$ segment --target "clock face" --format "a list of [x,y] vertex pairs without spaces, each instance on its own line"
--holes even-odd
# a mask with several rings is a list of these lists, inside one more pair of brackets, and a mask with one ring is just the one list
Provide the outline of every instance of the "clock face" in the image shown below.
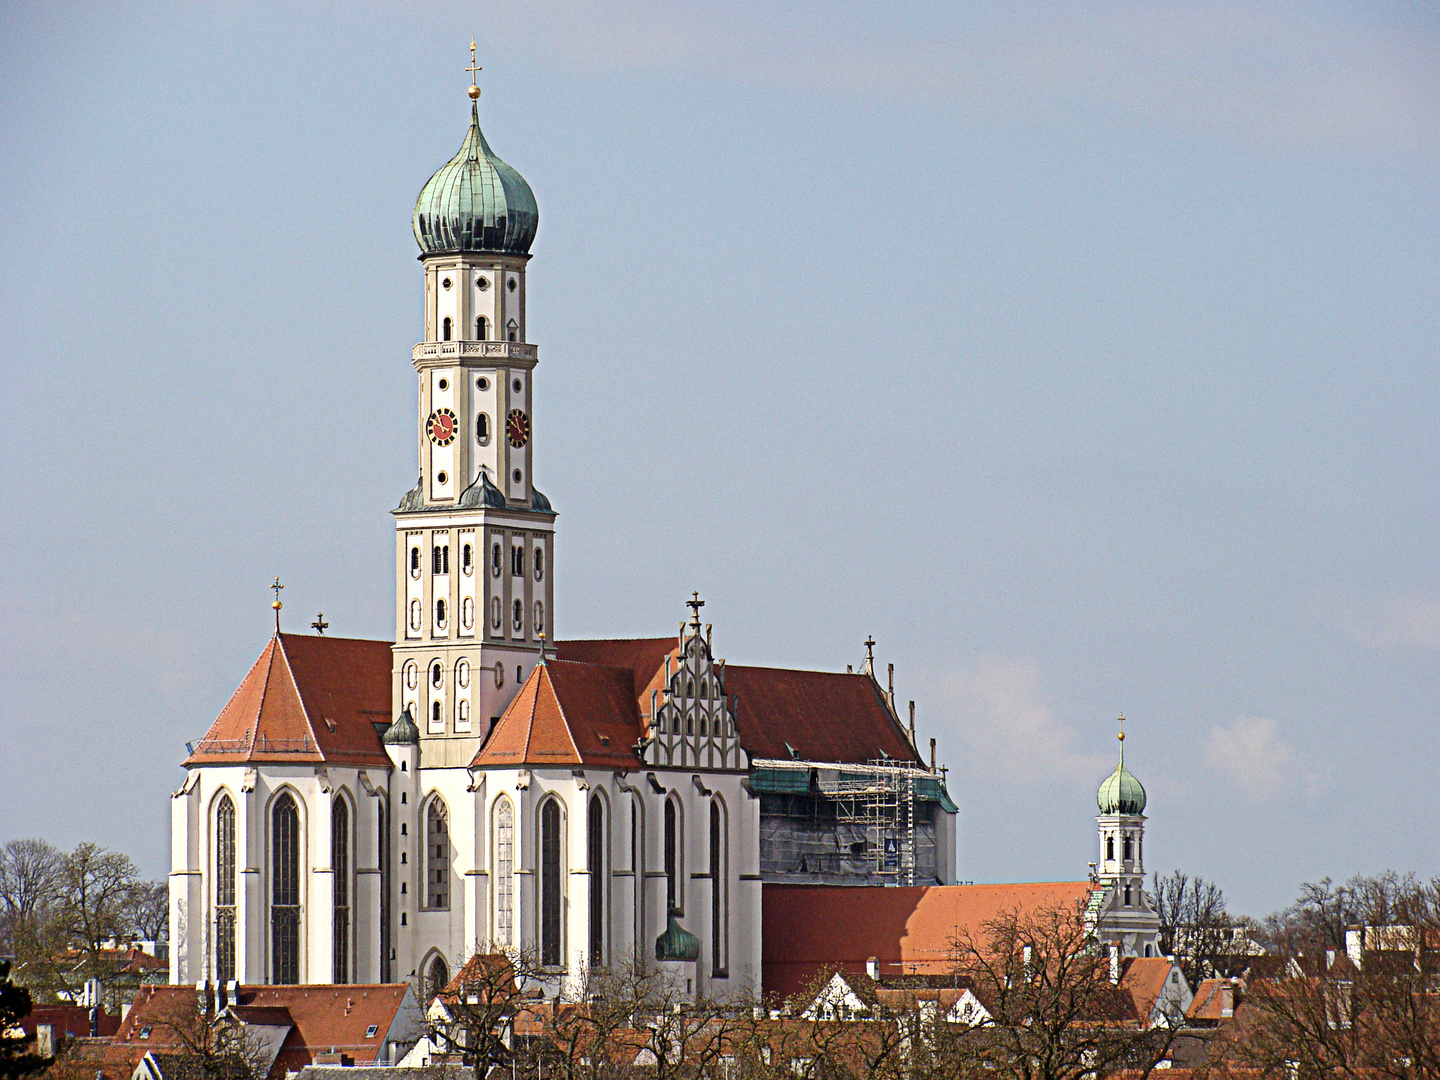
[[457,426],[455,413],[447,408],[442,408],[433,412],[428,419],[426,425],[427,434],[432,441],[441,446],[447,446],[454,440]]
[[507,417],[506,430],[508,441],[512,447],[521,448],[527,444],[530,432],[530,423],[525,411],[515,409],[510,411]]

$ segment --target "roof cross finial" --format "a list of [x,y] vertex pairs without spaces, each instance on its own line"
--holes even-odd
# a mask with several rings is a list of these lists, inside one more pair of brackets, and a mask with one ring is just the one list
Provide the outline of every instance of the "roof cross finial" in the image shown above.
[[272,608],[275,614],[275,628],[277,635],[280,630],[280,612],[283,606],[279,596],[280,592],[284,587],[278,576],[270,587],[275,595],[272,604]]
[[1124,726],[1124,718],[1122,713],[1119,717],[1119,732],[1117,736],[1120,743],[1120,762],[1123,767],[1123,745],[1125,737]]
[[873,651],[876,643],[872,635],[867,635],[867,639],[864,643],[866,650],[865,673],[873,676],[874,668],[874,655]]
[[471,84],[467,92],[472,101],[478,99],[481,93],[476,82],[476,77],[482,68],[476,63],[476,42],[473,37],[470,45],[471,61],[466,70],[471,74]]
[[692,617],[691,626],[698,632],[701,628],[701,624],[699,616],[699,609],[705,605],[705,601],[699,598],[698,591],[692,591],[692,600],[686,602],[686,605],[692,609]]
[[317,619],[310,626],[316,631],[318,636],[323,636],[325,631],[331,625],[323,619],[323,611],[317,615]]

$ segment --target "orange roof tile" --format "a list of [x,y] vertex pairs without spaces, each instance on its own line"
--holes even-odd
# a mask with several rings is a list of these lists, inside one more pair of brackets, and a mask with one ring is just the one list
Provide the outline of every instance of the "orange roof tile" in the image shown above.
[[272,638],[185,764],[232,764],[257,761],[280,762],[321,762],[388,767],[390,763],[373,725],[390,721],[391,649],[387,642],[279,634]]
[[[341,1052],[364,1064],[375,1063],[386,1050],[384,1039],[404,1004],[409,984],[353,984],[331,985],[240,986],[235,1014],[249,1023],[291,1026],[269,1075],[275,1079],[312,1062],[316,1053]],[[182,1050],[183,1041],[175,1029],[196,1016],[197,992],[194,987],[165,985],[145,987],[136,998],[105,1055],[103,1073],[107,1080],[127,1080],[146,1053]],[[374,1035],[366,1035],[373,1025]]]
[[[869,675],[757,667],[727,664],[721,668],[727,693],[738,698],[737,720],[740,742],[752,758],[790,758],[837,763],[861,763],[887,755],[898,760],[917,760],[907,734],[891,714],[874,680]],[[556,643],[557,655],[565,660],[627,668],[632,674],[638,718],[649,716],[651,691],[664,688],[664,659],[678,655],[678,638],[564,641]]]
[[1136,1015],[1143,1020],[1150,1017],[1170,975],[1173,963],[1165,957],[1138,957],[1127,960],[1121,975],[1120,985],[1130,996],[1133,1002]]
[[765,992],[787,997],[802,991],[823,971],[865,972],[868,958],[878,959],[881,975],[947,971],[952,965],[952,940],[962,931],[979,939],[987,923],[1016,908],[1033,910],[1085,903],[1092,888],[1088,881],[1070,882],[902,887],[766,884],[762,885],[762,985]]
[[640,735],[631,673],[628,669],[552,659],[536,666],[472,762],[472,767],[532,765],[589,765],[601,767],[629,768],[638,763],[633,748]]

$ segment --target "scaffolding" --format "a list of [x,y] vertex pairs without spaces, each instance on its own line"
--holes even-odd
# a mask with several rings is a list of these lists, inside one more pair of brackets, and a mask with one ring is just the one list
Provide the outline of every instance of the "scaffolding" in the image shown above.
[[[831,809],[840,832],[836,839],[841,842],[846,834],[864,842],[843,845],[839,858],[872,880],[895,885],[914,885],[917,875],[917,799],[923,798],[921,780],[935,778],[929,771],[917,765],[884,758],[851,765],[800,761],[755,760],[756,769],[771,776],[771,789],[818,798]],[[776,774],[794,778],[783,782]]]

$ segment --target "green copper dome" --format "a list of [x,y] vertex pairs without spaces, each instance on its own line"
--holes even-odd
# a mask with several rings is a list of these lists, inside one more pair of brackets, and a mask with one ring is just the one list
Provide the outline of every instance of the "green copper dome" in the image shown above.
[[679,925],[674,908],[670,909],[666,931],[656,940],[656,959],[660,961],[694,961],[698,959],[700,950],[698,938]]
[[531,188],[518,172],[499,159],[489,147],[478,125],[478,106],[472,104],[472,121],[464,143],[455,157],[429,179],[417,199],[411,223],[415,237],[424,254],[456,252],[490,252],[527,255],[538,226],[538,210]]
[[1146,793],[1140,782],[1125,766],[1123,758],[1123,747],[1124,733],[1120,733],[1120,760],[1114,772],[1102,782],[1097,794],[1097,803],[1102,814],[1141,815],[1146,807]]

